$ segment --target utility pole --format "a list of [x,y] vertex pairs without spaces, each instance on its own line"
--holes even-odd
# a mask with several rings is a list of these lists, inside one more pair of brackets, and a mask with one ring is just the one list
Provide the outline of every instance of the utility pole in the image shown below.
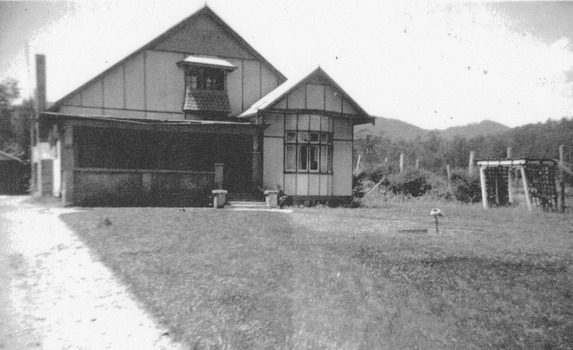
[[560,145],[559,148],[559,167],[560,171],[559,175],[560,189],[560,210],[562,213],[565,212],[565,176],[563,167],[564,165],[564,145]]
[[44,112],[46,108],[46,64],[45,55],[37,54],[36,59],[36,117],[32,126],[34,133],[35,152],[32,150],[32,156],[36,155],[32,161],[32,169],[35,160],[36,165],[35,178],[35,190],[38,195],[42,195],[42,157],[40,143],[40,138],[39,121],[40,113]]

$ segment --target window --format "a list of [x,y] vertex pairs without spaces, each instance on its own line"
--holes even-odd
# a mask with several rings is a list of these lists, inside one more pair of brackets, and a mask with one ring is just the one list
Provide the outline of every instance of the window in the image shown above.
[[289,131],[287,132],[286,133],[286,141],[287,143],[291,143],[296,142],[296,134],[298,134],[294,131]]
[[285,148],[285,155],[286,153],[285,160],[285,170],[291,172],[297,171],[296,170],[296,145],[286,145]]
[[298,160],[299,160],[297,169],[300,171],[307,171],[308,169],[308,149],[309,149],[307,145],[302,144],[298,146],[298,151],[299,149],[298,156]]
[[313,143],[319,143],[320,137],[319,138],[320,133],[318,132],[311,132],[310,135],[310,142]]
[[319,131],[285,131],[285,172],[332,173],[332,133]]
[[195,90],[217,90],[221,91],[224,90],[225,73],[222,69],[206,67],[196,67],[192,66],[190,67],[186,67],[185,72],[185,83],[186,87]]

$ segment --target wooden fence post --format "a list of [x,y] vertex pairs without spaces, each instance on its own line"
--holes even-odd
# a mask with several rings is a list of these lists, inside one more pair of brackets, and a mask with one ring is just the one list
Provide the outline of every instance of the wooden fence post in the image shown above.
[[452,193],[451,178],[451,172],[450,165],[448,164],[446,165],[447,179],[447,183],[449,192]]
[[526,199],[527,205],[529,211],[532,211],[531,203],[530,198],[529,191],[529,187],[527,182],[527,178],[524,165],[521,168],[521,172],[523,184],[525,192]]
[[[510,204],[514,203],[513,202],[512,183],[512,175],[513,171],[511,166],[509,166],[508,171],[508,199]],[[511,147],[508,147],[507,150],[507,159],[511,159],[512,155],[512,151]]]
[[480,165],[480,179],[482,196],[482,200],[484,209],[488,209],[487,190],[486,183],[485,172],[484,167],[481,167]]
[[473,151],[471,151],[470,154],[468,168],[468,172],[470,175],[473,174],[474,168],[474,160],[475,152]]
[[404,169],[404,153],[401,153],[400,156],[400,164],[399,162],[400,171],[401,173]]

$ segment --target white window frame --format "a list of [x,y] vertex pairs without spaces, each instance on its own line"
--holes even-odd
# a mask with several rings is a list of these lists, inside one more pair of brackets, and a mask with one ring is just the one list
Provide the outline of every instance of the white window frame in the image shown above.
[[[285,123],[284,146],[284,173],[304,173],[327,174],[332,174],[333,162],[333,131],[331,127],[327,130],[309,130],[310,128],[299,129],[299,123],[294,123],[297,129],[286,129],[286,121]],[[331,118],[329,117],[328,125],[332,126],[333,122]],[[307,160],[302,164],[301,160]]]

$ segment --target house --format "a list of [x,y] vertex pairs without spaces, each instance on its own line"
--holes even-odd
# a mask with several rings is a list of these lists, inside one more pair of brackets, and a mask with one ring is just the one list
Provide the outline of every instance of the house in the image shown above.
[[342,202],[351,200],[353,126],[374,121],[332,78],[319,68],[298,79],[289,80],[206,6],[169,30],[53,104],[39,119],[39,138],[48,151],[50,167],[39,166],[38,174],[48,170],[60,184],[57,189],[65,205],[91,206],[96,205],[204,205],[212,189],[221,188],[238,197],[259,194],[268,189],[281,189],[296,202]]
[[29,171],[28,168],[27,163],[20,159],[7,153],[0,151],[0,195],[6,195],[23,194],[27,189],[27,183]]

